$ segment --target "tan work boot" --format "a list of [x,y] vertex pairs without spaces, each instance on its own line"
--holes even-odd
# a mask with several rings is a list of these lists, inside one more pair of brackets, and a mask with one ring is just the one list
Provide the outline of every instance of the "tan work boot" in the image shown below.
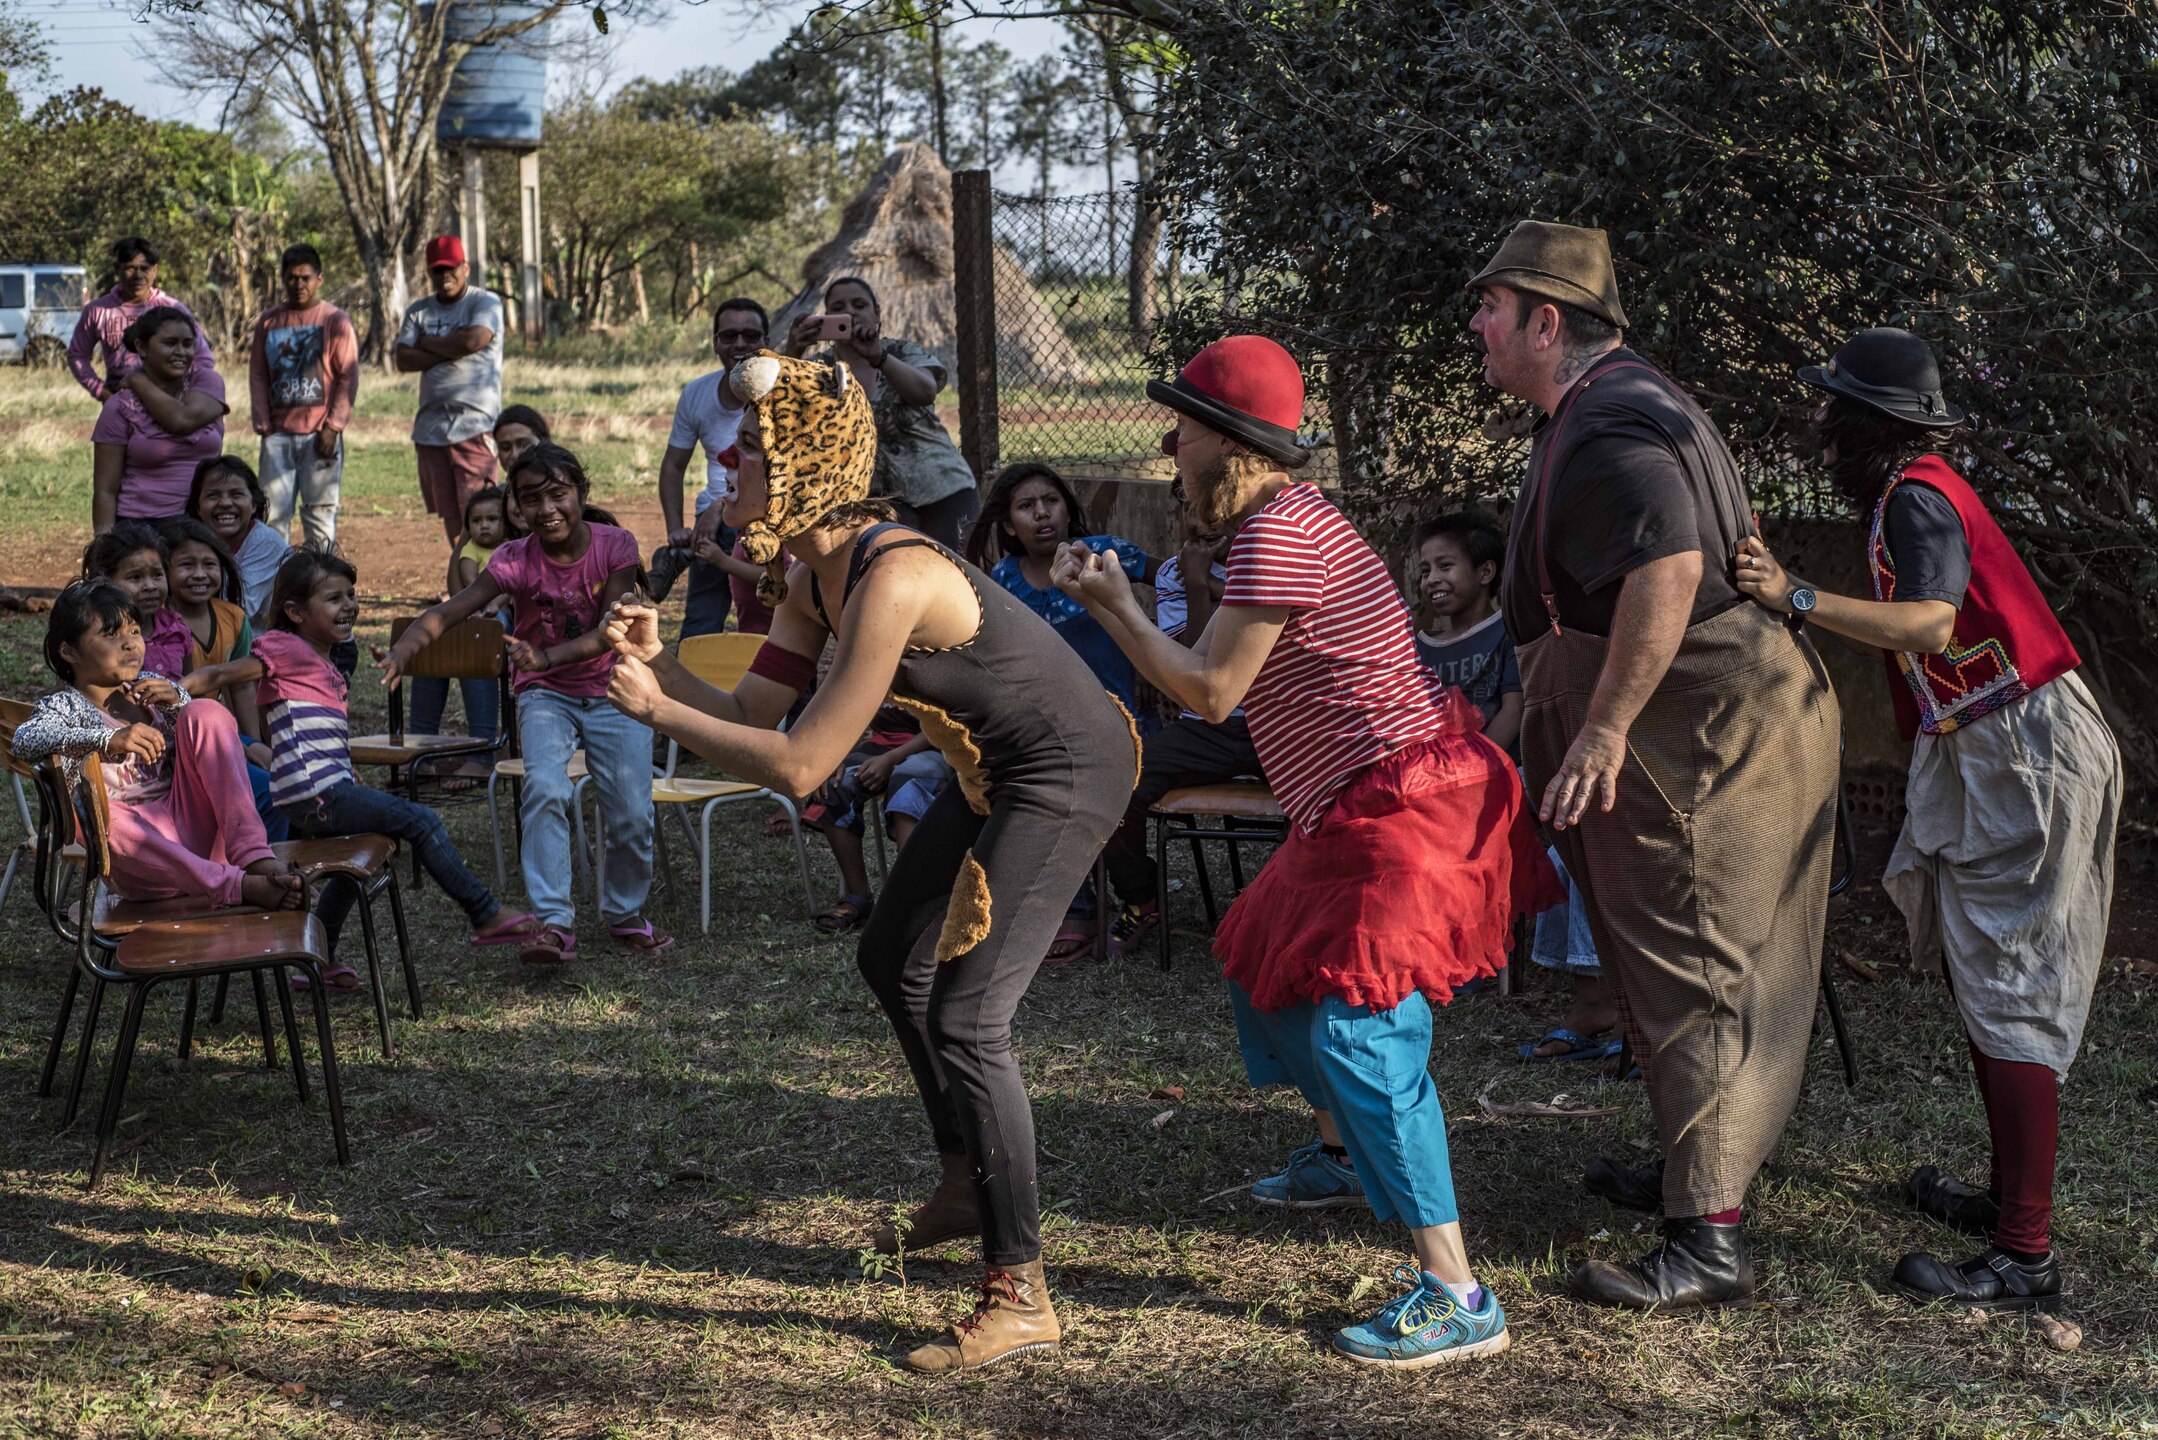
[[1050,1302],[1040,1259],[1017,1266],[988,1268],[981,1285],[981,1300],[970,1317],[955,1321],[946,1337],[912,1351],[904,1358],[906,1367],[922,1374],[977,1369],[1016,1355],[1054,1352],[1060,1339],[1060,1328]]
[[891,1222],[879,1226],[873,1235],[872,1248],[879,1254],[896,1255],[903,1249],[917,1252],[956,1238],[978,1236],[981,1232],[979,1197],[970,1162],[965,1155],[942,1154],[943,1178],[927,1200],[912,1212],[904,1236]]

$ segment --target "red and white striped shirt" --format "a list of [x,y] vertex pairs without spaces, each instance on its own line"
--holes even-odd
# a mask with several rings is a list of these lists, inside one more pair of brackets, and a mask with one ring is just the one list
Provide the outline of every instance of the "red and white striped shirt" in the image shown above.
[[1440,688],[1417,659],[1412,619],[1386,567],[1348,521],[1309,483],[1285,488],[1241,526],[1229,554],[1222,606],[1288,607],[1289,619],[1245,697],[1244,708],[1265,775],[1285,813],[1303,831],[1315,832],[1340,791],[1360,772],[1392,752],[1431,739],[1445,730]]

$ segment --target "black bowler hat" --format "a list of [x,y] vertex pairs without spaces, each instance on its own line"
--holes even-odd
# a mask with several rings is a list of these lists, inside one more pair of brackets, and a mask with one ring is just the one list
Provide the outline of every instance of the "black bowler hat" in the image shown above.
[[1797,377],[1804,383],[1854,401],[1898,420],[1929,428],[1950,429],[1965,423],[1965,413],[1944,398],[1937,361],[1928,343],[1909,331],[1881,326],[1862,330],[1837,349],[1827,365],[1800,367]]

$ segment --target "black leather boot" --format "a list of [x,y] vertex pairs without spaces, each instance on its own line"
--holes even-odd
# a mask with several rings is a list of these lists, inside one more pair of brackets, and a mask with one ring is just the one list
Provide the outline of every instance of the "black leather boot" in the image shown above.
[[1995,1196],[1975,1189],[1935,1166],[1925,1165],[1917,1168],[1907,1181],[1906,1192],[1913,1206],[1928,1217],[1957,1230],[1983,1237],[1990,1236],[1999,1224],[1999,1202]]
[[2054,1310],[2061,1300],[2061,1279],[2057,1260],[2051,1251],[2037,1261],[2021,1262],[1994,1246],[1954,1266],[1920,1250],[1906,1255],[1897,1264],[1891,1281],[1894,1289],[1920,1302],[1946,1302],[1983,1310]]
[[1572,1293],[1579,1299],[1606,1306],[1673,1311],[1747,1304],[1753,1298],[1753,1276],[1741,1224],[1714,1224],[1698,1218],[1664,1221],[1664,1242],[1639,1260],[1622,1264],[1593,1259],[1575,1270],[1569,1282]]
[[1598,1156],[1584,1171],[1581,1183],[1587,1191],[1622,1207],[1648,1213],[1659,1213],[1662,1209],[1662,1192],[1665,1162],[1660,1156],[1642,1166],[1634,1167],[1608,1156]]

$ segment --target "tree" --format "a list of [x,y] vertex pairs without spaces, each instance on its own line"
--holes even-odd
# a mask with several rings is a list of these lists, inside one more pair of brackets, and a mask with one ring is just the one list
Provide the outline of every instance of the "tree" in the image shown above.
[[51,53],[40,28],[34,20],[17,12],[8,0],[0,0],[0,122],[12,121],[21,115],[21,98],[16,92],[16,84],[24,78],[42,79],[50,74]]
[[369,352],[383,357],[408,297],[407,264],[432,219],[426,180],[437,153],[435,127],[457,65],[474,46],[516,41],[538,43],[542,26],[583,0],[542,0],[451,43],[449,18],[479,0],[445,0],[429,8],[397,0],[153,0],[153,12],[172,23],[161,24],[155,53],[162,75],[194,92],[219,97],[227,122],[268,106],[317,139],[346,207],[349,228],[367,284],[363,340]]
[[950,152],[945,157],[950,167],[994,169],[1003,156],[1003,106],[1008,93],[1012,57],[1009,51],[992,40],[953,48],[947,66],[952,103],[957,112]]
[[[1083,132],[1079,127],[1079,106],[1085,91],[1055,55],[1045,55],[1013,70],[1007,114],[1007,137],[1012,149],[1028,157],[1035,170],[1035,199],[1046,203],[1051,194],[1054,167],[1083,157]],[[1050,264],[1048,211],[1045,203],[1041,207],[1039,258],[1043,270]]]

